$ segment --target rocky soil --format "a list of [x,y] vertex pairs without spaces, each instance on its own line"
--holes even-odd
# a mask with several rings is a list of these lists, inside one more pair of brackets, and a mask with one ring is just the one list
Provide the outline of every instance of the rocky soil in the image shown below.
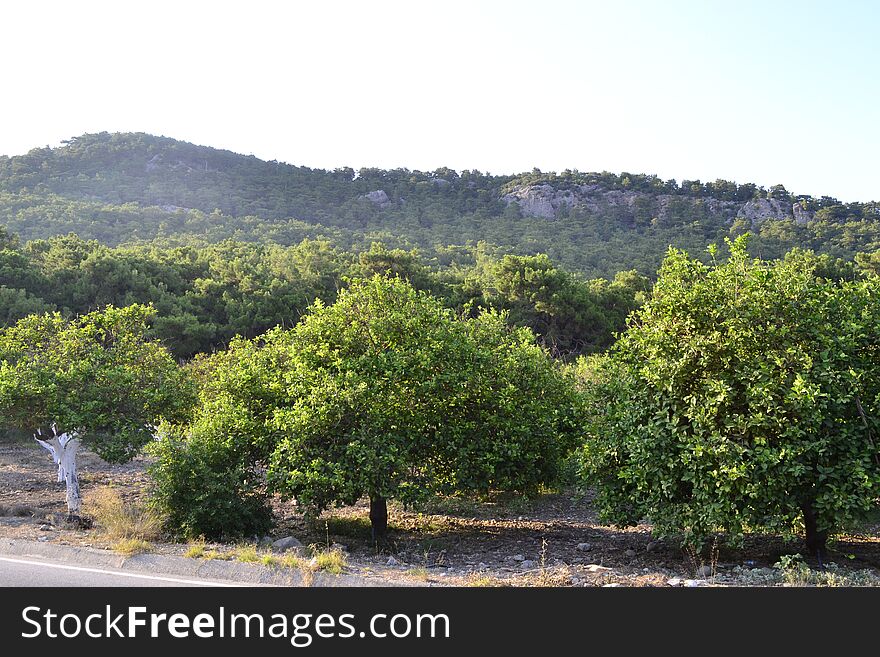
[[[671,541],[654,540],[647,524],[625,529],[607,526],[598,520],[589,497],[570,490],[548,493],[531,500],[503,496],[484,500],[442,499],[418,510],[391,504],[389,541],[381,547],[371,543],[367,503],[329,510],[312,523],[306,523],[293,502],[274,501],[278,525],[270,537],[253,537],[269,551],[271,542],[291,535],[306,545],[344,549],[350,572],[392,578],[402,582],[475,586],[510,585],[547,586],[636,586],[787,585],[805,578],[805,569],[797,578],[775,567],[781,556],[798,552],[802,546],[774,536],[752,536],[737,550],[723,548],[694,555]],[[29,443],[0,443],[0,536],[64,544],[110,548],[110,543],[98,528],[82,529],[65,524],[64,485],[55,481],[55,469],[46,452]],[[832,547],[832,557],[837,565],[833,582],[845,584],[875,584],[880,582],[880,527],[869,527],[862,534],[842,536]],[[79,456],[80,481],[85,497],[99,487],[112,485],[128,501],[144,500],[148,492],[147,461],[142,457],[124,465],[109,465],[86,451]],[[153,552],[183,555],[190,546],[169,541],[151,545]],[[242,546],[214,545],[210,549],[231,554]]]

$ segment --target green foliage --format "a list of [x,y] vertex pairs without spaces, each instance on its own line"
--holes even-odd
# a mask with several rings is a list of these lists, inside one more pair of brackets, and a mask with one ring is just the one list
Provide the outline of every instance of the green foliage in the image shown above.
[[500,314],[488,313],[460,322],[435,299],[419,294],[401,281],[373,278],[344,291],[335,305],[318,308],[292,331],[290,349],[297,361],[285,379],[289,397],[288,407],[275,412],[272,423],[285,434],[273,453],[269,475],[274,488],[320,509],[334,502],[352,503],[362,495],[410,500],[432,494],[496,489],[530,491],[555,476],[562,456],[574,445],[577,429],[575,401],[569,385],[527,330],[509,330]]
[[182,417],[191,402],[191,388],[164,346],[147,338],[147,328],[152,309],[144,306],[132,306],[120,309],[112,307],[67,321],[59,314],[31,315],[0,331],[0,426],[34,430],[57,424],[60,431],[77,431],[88,446],[109,462],[123,462],[133,457],[152,437],[151,425],[163,417]]
[[875,507],[880,485],[880,462],[877,449],[880,408],[880,280],[834,281],[816,275],[819,261],[809,254],[794,253],[781,262],[749,260],[744,239],[736,240],[728,262],[705,265],[672,249],[662,267],[652,299],[634,315],[630,326],[612,350],[601,373],[582,363],[594,421],[584,454],[588,476],[598,487],[598,502],[605,517],[619,524],[632,524],[647,516],[661,535],[682,532],[695,543],[722,529],[734,537],[756,528],[787,532],[800,530],[802,513],[815,513],[818,532],[844,528]]
[[267,498],[254,470],[232,443],[224,441],[220,435],[202,433],[207,430],[197,425],[186,435],[175,427],[163,425],[161,439],[149,445],[149,452],[155,459],[149,470],[153,483],[152,503],[166,519],[169,527],[181,536],[189,538],[205,537],[226,540],[264,534],[271,526],[271,511],[268,507]]
[[[57,149],[39,149],[0,161],[0,256],[0,321],[7,325],[27,315],[58,309],[67,318],[105,305],[154,304],[157,314],[150,331],[182,358],[224,347],[236,335],[254,337],[275,326],[292,327],[316,298],[331,304],[346,278],[369,278],[374,274],[397,276],[442,299],[449,308],[474,314],[479,307],[508,311],[511,323],[532,328],[552,353],[566,357],[606,349],[624,327],[624,318],[645,299],[647,275],[653,276],[669,244],[698,253],[706,243],[755,230],[750,252],[765,259],[780,258],[797,246],[827,255],[829,268],[848,280],[877,270],[869,255],[880,248],[880,207],[875,203],[843,203],[828,197],[792,196],[781,184],[768,189],[729,182],[669,181],[632,173],[532,172],[508,177],[445,169],[430,172],[373,169],[324,171],[286,165],[149,135],[104,133],[76,138]],[[589,204],[561,208],[553,219],[528,215],[504,194],[540,185],[590,196]],[[769,200],[785,215],[754,225],[738,213],[745,202]],[[795,205],[805,213],[798,224],[786,208]],[[370,202],[368,194],[381,191],[384,201]],[[858,255],[859,267],[846,264]]]
[[540,336],[547,347],[556,355],[570,355],[607,348],[613,342],[614,334],[624,329],[628,314],[642,303],[650,286],[648,280],[635,272],[619,273],[612,282],[602,279],[586,281],[555,267],[546,255],[532,256],[507,255],[497,260],[479,252],[474,273],[464,280],[463,293],[472,296],[464,306],[471,309],[477,306],[507,311],[510,323],[517,326],[527,326]]
[[[564,171],[495,176],[475,171],[422,171],[342,168],[332,171],[296,167],[150,135],[101,133],[76,137],[59,149],[36,149],[23,156],[0,157],[0,222],[27,241],[72,233],[110,245],[140,241],[217,243],[229,239],[291,246],[305,239],[328,239],[340,248],[362,253],[378,240],[405,252],[417,247],[430,259],[451,245],[472,247],[483,240],[517,256],[544,253],[566,269],[590,277],[612,278],[617,271],[634,269],[645,275],[654,275],[669,244],[696,252],[706,243],[756,228],[737,211],[748,201],[769,199],[786,213],[760,224],[751,251],[763,258],[777,258],[795,246],[826,252],[837,258],[851,259],[856,252],[873,252],[880,246],[878,203],[843,203],[828,197],[793,196],[780,184],[769,189],[720,180],[714,182],[661,180],[657,176],[628,173]],[[560,208],[552,220],[527,215],[516,203],[508,204],[502,196],[525,186],[547,185],[560,192],[590,190],[592,202],[584,206]],[[812,218],[798,225],[788,208],[796,204]],[[382,190],[388,200],[374,204],[365,195]]]
[[[580,431],[578,399],[572,384],[526,329],[511,329],[500,314],[490,312],[462,321],[437,300],[395,277],[378,276],[351,284],[332,306],[316,302],[310,314],[291,330],[274,329],[258,340],[234,340],[228,351],[196,361],[194,367],[203,383],[200,406],[190,427],[169,433],[158,446],[157,484],[162,505],[187,533],[211,535],[217,528],[194,515],[195,507],[212,509],[211,496],[191,496],[202,488],[200,467],[179,464],[190,448],[223,454],[212,464],[228,463],[228,496],[256,500],[263,483],[256,475],[268,463],[268,487],[315,512],[337,503],[352,503],[363,495],[384,499],[419,500],[433,494],[501,489],[529,492],[554,479],[564,456],[575,446]],[[248,521],[243,515],[226,514],[227,519]]]
[[[426,262],[418,252],[389,248],[378,242],[359,254],[341,252],[326,241],[306,240],[290,247],[229,241],[203,247],[109,247],[71,235],[33,242],[0,252],[0,275],[17,287],[0,287],[0,321],[11,323],[27,315],[57,309],[67,316],[88,312],[96,306],[150,303],[157,310],[149,334],[164,341],[177,357],[186,358],[224,346],[236,335],[254,337],[275,326],[293,326],[316,298],[331,303],[349,278],[368,278],[377,273],[406,279],[417,288],[434,293],[458,311],[480,305],[511,310],[511,321],[537,329],[550,347],[565,353],[610,345],[613,331],[622,330],[625,314],[639,303],[646,280],[632,273],[618,275],[611,283],[602,279],[584,281],[555,268],[545,256],[499,260],[484,249],[462,250],[443,256],[447,266]],[[529,282],[524,286],[508,280],[520,274],[509,263],[522,261],[526,274],[550,278],[550,285]]]
[[799,554],[782,555],[774,566],[783,581],[790,586],[808,586],[827,587],[880,586],[880,581],[874,571],[869,569],[857,570],[844,570],[834,563],[828,564],[827,569],[816,571],[803,561],[803,557]]

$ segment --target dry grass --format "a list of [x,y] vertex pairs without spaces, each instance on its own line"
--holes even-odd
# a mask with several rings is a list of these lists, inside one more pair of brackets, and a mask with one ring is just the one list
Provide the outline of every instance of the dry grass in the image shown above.
[[153,547],[150,542],[137,538],[122,538],[115,541],[112,545],[112,549],[116,552],[123,555],[128,556],[149,552]]
[[484,575],[474,575],[467,579],[466,585],[470,587],[477,587],[481,588],[486,587],[496,587],[507,586],[507,584],[500,579]]
[[125,540],[138,540],[145,542],[158,540],[162,536],[163,519],[158,513],[141,503],[126,503],[118,492],[110,487],[101,487],[89,494],[84,501],[84,509],[93,519],[99,531],[107,537],[118,542]]
[[428,581],[429,577],[429,573],[427,568],[419,566],[411,569],[407,571],[407,574],[421,581]]
[[204,539],[198,539],[190,542],[189,546],[184,555],[184,557],[210,560],[214,559],[221,560],[234,560],[245,563],[257,563],[268,567],[283,568],[307,568],[308,564],[292,554],[275,555],[270,552],[261,551],[256,545],[250,544],[240,545],[228,552],[222,552],[208,548]]

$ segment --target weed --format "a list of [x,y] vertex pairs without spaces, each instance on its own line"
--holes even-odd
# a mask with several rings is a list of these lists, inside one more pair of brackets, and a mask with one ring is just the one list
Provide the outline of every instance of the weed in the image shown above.
[[774,566],[779,572],[784,582],[792,586],[840,587],[845,586],[880,586],[880,578],[870,570],[848,571],[841,570],[835,563],[828,564],[825,570],[821,571],[814,570],[805,562],[800,554],[783,555]]
[[206,551],[206,546],[204,538],[201,538],[190,542],[188,549],[185,551],[184,556],[188,558],[202,558]]
[[233,551],[232,555],[235,560],[246,563],[255,563],[260,562],[261,556],[254,545],[245,545],[237,548]]
[[427,567],[416,567],[409,570],[408,573],[411,576],[421,581],[427,581],[429,577],[429,573]]
[[331,550],[321,550],[315,551],[314,555],[309,565],[315,570],[322,570],[334,574],[340,574],[347,565],[347,559],[345,553],[337,549]]
[[215,550],[205,550],[201,557],[207,560],[230,560],[234,557],[231,554],[225,553]]

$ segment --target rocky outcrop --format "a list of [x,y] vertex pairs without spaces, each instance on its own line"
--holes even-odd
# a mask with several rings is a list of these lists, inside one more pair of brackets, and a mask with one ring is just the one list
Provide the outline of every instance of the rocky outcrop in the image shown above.
[[811,211],[802,207],[800,203],[796,203],[792,205],[793,217],[797,225],[804,225],[813,219],[814,213]]
[[790,205],[779,200],[761,198],[763,199],[754,199],[745,203],[736,215],[738,219],[747,219],[753,227],[759,225],[768,219],[781,219],[792,218],[792,209]]
[[385,208],[391,205],[391,201],[385,191],[380,189],[369,192],[362,196],[380,208]]
[[551,219],[556,218],[564,207],[573,208],[583,208],[594,211],[598,210],[598,205],[590,198],[590,193],[599,190],[594,186],[583,186],[566,189],[558,189],[549,184],[516,186],[510,193],[504,195],[502,199],[506,204],[517,203],[524,215]]
[[646,214],[655,222],[662,224],[674,222],[681,213],[703,212],[731,224],[736,219],[745,219],[754,227],[769,219],[793,219],[799,224],[807,224],[814,214],[797,203],[793,204],[775,199],[754,199],[744,203],[714,198],[667,194],[655,195],[643,192],[605,189],[599,185],[583,185],[558,188],[548,183],[516,186],[502,196],[502,200],[509,205],[516,202],[523,215],[548,219],[558,218],[564,208],[581,210],[592,213],[614,210],[634,218],[639,214],[643,222]]

